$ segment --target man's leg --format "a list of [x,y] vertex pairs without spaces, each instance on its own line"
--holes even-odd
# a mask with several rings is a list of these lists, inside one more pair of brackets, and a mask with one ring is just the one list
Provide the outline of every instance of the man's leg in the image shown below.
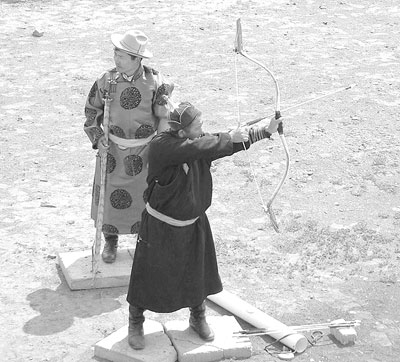
[[210,341],[214,340],[214,334],[212,330],[209,326],[206,320],[205,315],[206,306],[205,308],[205,302],[199,305],[194,307],[190,307],[190,313],[189,324],[192,329],[196,331],[203,340]]
[[117,250],[118,244],[118,235],[104,233],[105,241],[104,249],[103,250],[102,254],[102,258],[105,263],[113,263],[116,259]]
[[145,319],[144,314],[144,309],[142,308],[131,305],[129,305],[129,317],[128,338],[128,342],[131,347],[136,350],[144,349],[145,345],[143,325]]

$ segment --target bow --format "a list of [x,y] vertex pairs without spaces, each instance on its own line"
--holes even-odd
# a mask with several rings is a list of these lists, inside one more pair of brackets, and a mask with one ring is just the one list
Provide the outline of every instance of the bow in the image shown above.
[[[234,51],[264,69],[271,77],[274,82],[276,92],[275,97],[275,118],[278,119],[281,117],[280,106],[280,92],[279,85],[276,78],[272,72],[263,64],[249,56],[243,49],[241,21],[239,17],[237,20],[237,27],[235,43],[235,47]],[[285,153],[286,159],[286,164],[285,171],[279,183],[275,189],[267,203],[266,209],[264,206],[264,211],[268,213],[272,224],[276,232],[279,232],[279,228],[274,212],[272,208],[272,204],[280,190],[286,179],[289,171],[290,163],[290,156],[288,148],[285,137],[283,131],[283,126],[282,121],[278,127],[278,133],[280,137]]]

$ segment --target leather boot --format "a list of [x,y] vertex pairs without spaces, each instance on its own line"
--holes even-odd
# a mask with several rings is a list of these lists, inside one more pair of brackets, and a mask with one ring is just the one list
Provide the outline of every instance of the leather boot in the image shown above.
[[116,259],[117,250],[118,244],[118,235],[104,234],[105,239],[105,243],[104,248],[102,254],[102,258],[105,263],[113,263]]
[[131,305],[129,307],[129,317],[128,338],[128,342],[131,347],[136,350],[144,349],[145,345],[143,325],[145,318],[143,313],[145,309]]
[[190,307],[190,313],[189,324],[192,329],[197,332],[200,337],[201,338],[206,341],[210,341],[214,340],[214,333],[206,321],[205,314],[205,302],[204,302],[198,306],[194,307]]

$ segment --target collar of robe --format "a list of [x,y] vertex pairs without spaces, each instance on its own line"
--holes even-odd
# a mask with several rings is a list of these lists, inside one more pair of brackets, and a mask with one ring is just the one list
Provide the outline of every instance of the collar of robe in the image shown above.
[[117,80],[120,76],[124,79],[129,82],[135,81],[140,77],[142,76],[143,72],[143,68],[142,66],[137,69],[133,75],[130,75],[130,76],[124,73],[119,73],[117,77]]

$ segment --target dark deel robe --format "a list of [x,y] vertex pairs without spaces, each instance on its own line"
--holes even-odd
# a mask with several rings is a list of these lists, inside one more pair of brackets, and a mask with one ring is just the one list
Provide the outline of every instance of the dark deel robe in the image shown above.
[[230,155],[243,149],[242,144],[233,143],[228,132],[212,135],[208,134],[194,140],[178,138],[174,132],[166,131],[155,137],[151,142],[149,148],[149,161],[147,197],[151,207],[161,213],[178,220],[187,220],[199,217],[195,223],[182,227],[172,226],[152,216],[145,210],[142,215],[142,220],[133,263],[127,301],[131,304],[156,312],[165,313],[172,312],[185,307],[196,306],[202,303],[207,296],[222,291],[222,285],[219,275],[213,238],[208,219],[205,213],[211,204],[212,194],[212,180],[210,169],[211,161]]

